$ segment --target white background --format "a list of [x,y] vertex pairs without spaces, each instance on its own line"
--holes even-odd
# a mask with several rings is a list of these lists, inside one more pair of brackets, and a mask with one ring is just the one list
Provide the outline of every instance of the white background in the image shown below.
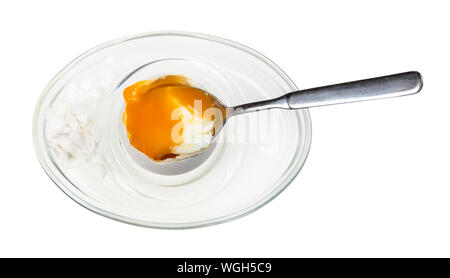
[[[298,1],[46,1],[3,1],[0,8],[1,42],[0,46],[1,110],[0,256],[71,256],[226,257],[234,256],[243,257],[349,257],[450,256],[450,91],[449,87],[450,43],[450,7],[447,1],[311,1],[304,3]],[[41,92],[49,80],[64,66],[82,52],[105,41],[127,35],[157,30],[179,30],[213,34],[245,44],[263,53],[284,69],[300,88],[305,88],[412,70],[419,70],[424,75],[424,88],[420,94],[401,98],[312,109],[313,139],[310,155],[302,171],[291,185],[276,199],[253,214],[229,223],[193,230],[156,230],[127,225],[96,215],[73,202],[55,186],[40,167],[33,150],[31,126],[34,107]]]

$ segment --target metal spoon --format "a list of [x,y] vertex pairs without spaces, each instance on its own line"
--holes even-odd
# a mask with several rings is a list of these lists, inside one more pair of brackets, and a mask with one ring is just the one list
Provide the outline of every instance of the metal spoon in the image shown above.
[[[221,105],[227,110],[223,122],[215,132],[216,138],[221,129],[228,119],[236,115],[263,110],[278,108],[290,110],[337,104],[402,96],[418,93],[421,89],[423,85],[421,73],[413,71],[403,73],[362,80],[343,83],[308,89],[291,92],[280,97],[273,99],[249,103],[244,104],[232,107],[228,107],[222,103],[219,99],[210,94]],[[177,159],[182,160],[194,156],[206,150],[207,148],[195,153],[191,156],[187,156]]]

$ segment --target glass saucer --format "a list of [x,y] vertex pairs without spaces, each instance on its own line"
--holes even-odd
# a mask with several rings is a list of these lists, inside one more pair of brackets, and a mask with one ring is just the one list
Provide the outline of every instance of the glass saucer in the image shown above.
[[245,215],[261,207],[282,192],[300,171],[306,159],[311,144],[311,124],[307,109],[295,111],[273,110],[236,116],[227,122],[214,146],[207,152],[187,164],[175,164],[169,167],[154,163],[130,146],[121,120],[124,104],[122,93],[123,87],[134,81],[170,74],[181,74],[191,79],[195,86],[212,93],[228,106],[276,97],[297,89],[293,82],[274,63],[255,51],[238,43],[208,35],[182,32],[164,32],[143,34],[111,41],[91,49],[77,58],[56,75],[45,89],[37,104],[33,121],[33,136],[36,153],[42,166],[51,179],[73,200],[90,210],[113,219],[132,224],[156,228],[193,228],[225,222]]

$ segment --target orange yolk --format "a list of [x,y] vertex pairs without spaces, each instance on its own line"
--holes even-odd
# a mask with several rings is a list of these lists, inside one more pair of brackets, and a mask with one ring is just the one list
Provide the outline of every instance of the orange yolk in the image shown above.
[[206,92],[197,88],[191,87],[186,77],[175,75],[168,75],[155,80],[150,80],[140,81],[126,88],[123,93],[126,105],[123,120],[127,133],[131,145],[151,159],[157,161],[176,157],[172,150],[178,143],[173,142],[172,131],[174,126],[182,120],[179,116],[175,121],[172,115],[174,110],[181,107],[185,107],[192,113],[198,113],[203,116],[202,111],[197,111],[194,101],[201,101],[201,105],[200,109],[204,111],[211,107],[216,107],[223,111],[223,107],[212,97]]

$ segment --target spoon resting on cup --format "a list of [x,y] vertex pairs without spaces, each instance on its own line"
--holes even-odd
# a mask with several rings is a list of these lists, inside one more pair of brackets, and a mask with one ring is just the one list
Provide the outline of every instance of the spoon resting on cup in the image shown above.
[[277,98],[238,105],[233,107],[227,106],[219,99],[212,94],[190,85],[188,79],[182,76],[174,75],[168,75],[155,80],[140,81],[126,88],[123,93],[126,105],[123,120],[131,145],[155,162],[162,163],[169,163],[188,159],[199,154],[208,148],[230,118],[241,114],[271,109],[278,109],[293,110],[321,106],[387,98],[414,94],[420,91],[423,85],[422,77],[419,72],[412,71],[403,73],[296,91],[288,93]]

